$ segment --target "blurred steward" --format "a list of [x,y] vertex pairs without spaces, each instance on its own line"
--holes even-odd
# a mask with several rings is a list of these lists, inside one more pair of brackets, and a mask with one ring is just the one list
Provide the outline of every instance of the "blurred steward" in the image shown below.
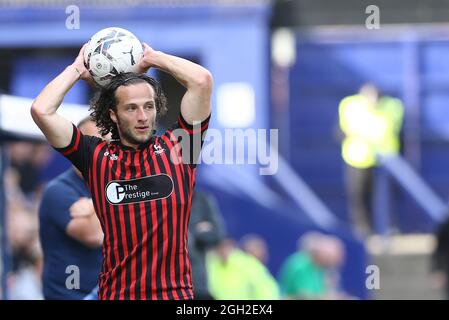
[[263,238],[255,234],[248,234],[243,237],[240,241],[243,251],[259,260],[259,261],[265,265],[267,265],[269,257],[269,254],[266,242]]
[[359,90],[358,94],[346,97],[339,104],[339,124],[344,137],[342,144],[342,156],[346,165],[346,183],[351,219],[357,232],[364,234],[371,233],[372,229],[371,198],[373,182],[373,167],[379,164],[378,155],[398,155],[400,150],[400,132],[403,121],[404,108],[400,100],[387,96],[381,96],[377,88],[369,83],[365,83]]
[[220,300],[234,299],[237,300],[254,300],[279,299],[279,289],[276,281],[265,266],[259,260],[237,248],[232,239],[223,239],[215,250],[207,255],[207,268],[209,280],[209,288],[212,295],[215,299]]

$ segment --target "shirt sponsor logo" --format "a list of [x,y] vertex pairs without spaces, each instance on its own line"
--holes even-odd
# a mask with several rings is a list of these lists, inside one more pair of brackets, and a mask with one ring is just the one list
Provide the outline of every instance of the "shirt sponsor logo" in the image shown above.
[[172,178],[166,174],[160,174],[156,175],[141,178],[129,180],[114,180],[108,183],[105,189],[106,198],[109,203],[113,205],[126,204],[144,202],[162,199],[169,197],[172,193],[174,184]]
[[117,155],[114,153],[110,154],[107,150],[104,154],[105,157],[110,156],[110,160],[114,161],[118,159]]

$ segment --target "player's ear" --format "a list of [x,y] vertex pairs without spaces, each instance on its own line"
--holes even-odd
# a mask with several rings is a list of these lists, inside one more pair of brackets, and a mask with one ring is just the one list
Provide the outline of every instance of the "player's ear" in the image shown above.
[[118,123],[116,114],[112,108],[110,108],[109,111],[110,117],[112,121],[116,124]]

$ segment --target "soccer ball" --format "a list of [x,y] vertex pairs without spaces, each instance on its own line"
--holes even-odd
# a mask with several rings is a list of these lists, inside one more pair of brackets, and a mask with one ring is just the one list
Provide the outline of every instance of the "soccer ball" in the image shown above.
[[136,67],[143,55],[143,48],[141,43],[136,36],[129,31],[121,28],[113,27],[109,27],[101,30],[92,36],[87,45],[84,52],[84,61],[86,66],[96,83],[103,87],[107,85],[113,77],[121,73],[136,71]]

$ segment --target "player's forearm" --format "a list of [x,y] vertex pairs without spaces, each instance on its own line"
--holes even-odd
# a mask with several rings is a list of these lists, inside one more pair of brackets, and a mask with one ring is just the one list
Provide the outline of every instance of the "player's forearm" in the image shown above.
[[212,83],[212,77],[209,71],[203,67],[197,64],[185,59],[164,53],[160,51],[156,51],[153,53],[152,60],[153,66],[174,76],[182,85],[188,89],[198,88],[198,87],[207,89],[211,87]]
[[65,96],[68,92],[73,86],[80,77],[80,74],[74,66],[68,66],[67,68],[48,84],[41,92],[38,96],[33,103],[32,110],[35,115],[40,116],[51,115],[55,113],[61,104]]

